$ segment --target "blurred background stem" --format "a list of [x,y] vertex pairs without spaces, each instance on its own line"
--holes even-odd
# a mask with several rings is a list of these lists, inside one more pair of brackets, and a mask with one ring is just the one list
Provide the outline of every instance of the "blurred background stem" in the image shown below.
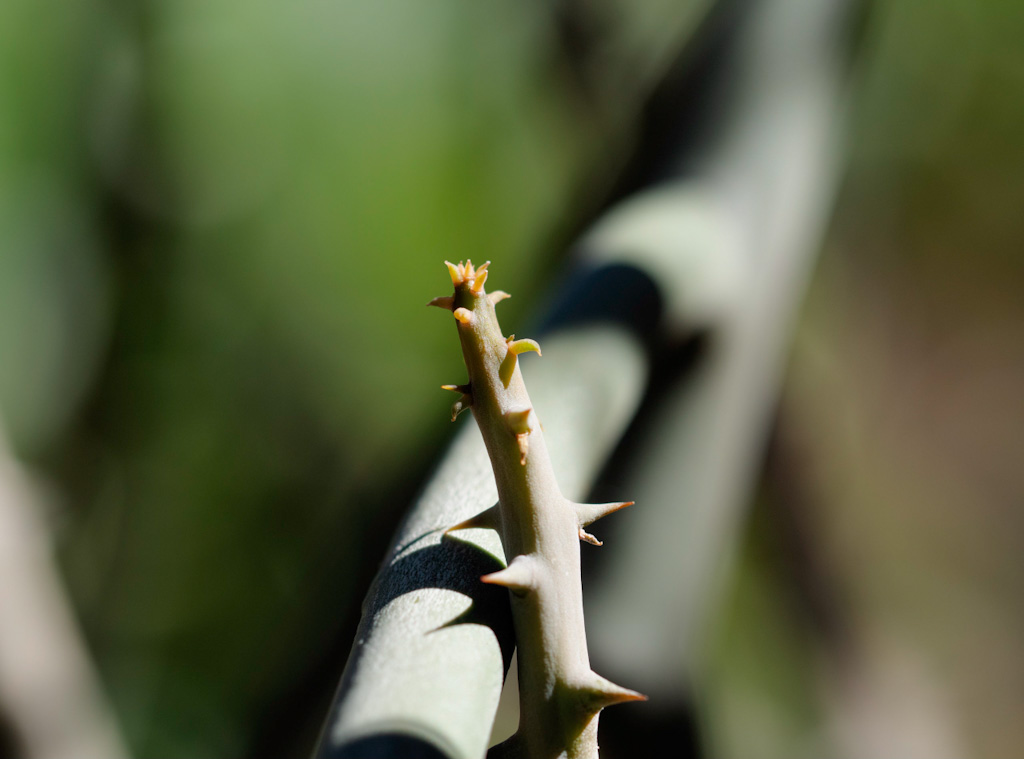
[[33,759],[123,759],[127,754],[83,640],[52,555],[52,543],[43,512],[43,498],[10,454],[0,427],[0,576],[6,579],[0,586],[0,713],[5,719],[2,754]]

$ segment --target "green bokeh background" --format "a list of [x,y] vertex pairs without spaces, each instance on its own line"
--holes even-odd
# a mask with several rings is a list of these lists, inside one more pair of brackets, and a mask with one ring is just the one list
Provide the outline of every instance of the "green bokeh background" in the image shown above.
[[[492,259],[494,282],[514,294],[506,318],[522,325],[572,236],[601,206],[629,161],[645,100],[666,68],[693,39],[710,2],[543,3],[252,1],[8,0],[0,6],[0,409],[13,447],[55,493],[52,521],[67,586],[128,740],[139,757],[303,756],[323,714],[322,683],[336,680],[346,630],[393,523],[446,433],[447,399],[435,389],[463,374],[450,335],[422,306],[447,286],[441,259]],[[930,663],[975,756],[1011,757],[1024,749],[1024,653],[1023,476],[1024,296],[1024,6],[1014,0],[883,0],[869,18],[856,77],[847,178],[800,331],[783,409],[808,453],[821,548],[844,579],[853,618],[903,637]],[[743,688],[770,703],[788,703],[743,655],[745,619],[785,617],[759,553],[751,548],[725,612],[715,730],[726,736],[743,717]],[[799,656],[783,622],[757,643]]]

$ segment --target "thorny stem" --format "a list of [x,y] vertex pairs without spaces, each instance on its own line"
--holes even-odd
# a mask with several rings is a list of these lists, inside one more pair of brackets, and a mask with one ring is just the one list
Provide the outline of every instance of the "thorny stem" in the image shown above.
[[475,269],[470,261],[465,264],[447,264],[455,290],[453,296],[433,299],[430,304],[453,311],[470,380],[464,385],[444,386],[461,394],[453,409],[453,418],[466,408],[471,408],[486,445],[498,490],[498,503],[470,520],[451,527],[448,532],[469,527],[489,527],[498,531],[508,563],[507,568],[481,577],[482,581],[509,589],[519,657],[520,725],[517,734],[491,752],[493,757],[522,756],[534,759],[594,759],[598,756],[597,737],[598,713],[606,706],[647,697],[612,683],[590,670],[583,616],[579,541],[599,543],[583,529],[592,522],[631,503],[585,505],[572,503],[559,491],[541,427],[518,366],[518,355],[526,351],[541,352],[537,342],[503,337],[493,306],[506,294],[486,294],[487,264]]

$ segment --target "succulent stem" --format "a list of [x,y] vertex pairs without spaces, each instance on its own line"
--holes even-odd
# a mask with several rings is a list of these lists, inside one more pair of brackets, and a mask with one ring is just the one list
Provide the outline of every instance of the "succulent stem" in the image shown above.
[[464,264],[446,263],[454,285],[454,294],[431,302],[452,308],[470,381],[465,385],[444,387],[464,394],[453,410],[453,416],[466,407],[471,408],[484,439],[496,481],[499,503],[475,517],[449,528],[448,532],[469,527],[491,527],[498,531],[508,562],[507,568],[482,577],[483,582],[508,587],[519,653],[520,725],[518,733],[494,751],[495,756],[524,756],[533,759],[597,759],[597,715],[605,706],[646,697],[612,683],[591,671],[585,634],[580,573],[580,540],[600,546],[600,542],[582,528],[632,502],[595,505],[574,504],[560,494],[540,425],[522,377],[517,356],[526,351],[542,352],[535,340],[504,338],[493,307],[507,294],[484,292],[488,263],[475,270],[469,260]]

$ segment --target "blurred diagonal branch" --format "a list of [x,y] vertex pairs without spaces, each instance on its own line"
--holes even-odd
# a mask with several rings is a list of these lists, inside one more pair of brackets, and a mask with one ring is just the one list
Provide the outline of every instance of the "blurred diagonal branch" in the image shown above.
[[[751,495],[777,396],[790,329],[812,268],[837,187],[846,85],[850,61],[842,45],[855,2],[836,0],[808,5],[800,0],[771,0],[749,4],[704,117],[713,122],[692,166],[609,214],[581,244],[600,260],[639,260],[656,272],[669,297],[672,331],[705,331],[707,344],[698,361],[676,376],[666,375],[656,410],[633,452],[626,486],[642,502],[655,502],[662,508],[644,511],[608,555],[607,580],[592,597],[595,646],[620,668],[649,678],[643,686],[655,694],[660,688],[683,689],[695,650],[694,639],[735,543],[744,508]],[[668,598],[649,582],[653,576],[677,577],[681,586]]]
[[27,759],[121,759],[128,755],[112,716],[53,561],[51,542],[40,512],[40,501],[21,467],[10,453],[0,428],[0,579],[0,693],[0,706],[14,734],[18,752]]

